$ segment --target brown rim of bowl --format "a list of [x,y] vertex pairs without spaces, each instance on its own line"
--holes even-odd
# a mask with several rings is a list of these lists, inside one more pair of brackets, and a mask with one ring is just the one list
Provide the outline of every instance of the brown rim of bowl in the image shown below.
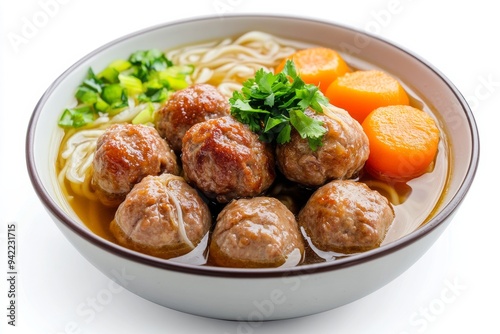
[[[459,207],[466,195],[475,176],[479,160],[479,136],[476,123],[471,110],[463,96],[454,85],[438,70],[426,61],[405,49],[377,36],[339,24],[321,20],[296,16],[268,14],[232,14],[223,16],[205,16],[168,22],[143,29],[114,40],[92,51],[74,64],[64,72],[50,85],[37,104],[31,116],[27,130],[26,141],[26,158],[28,173],[36,193],[46,208],[75,234],[105,251],[132,261],[159,268],[173,271],[199,275],[238,278],[263,278],[318,273],[336,270],[366,262],[385,256],[409,245],[424,237],[442,223],[453,216],[455,210]],[[73,223],[66,213],[53,202],[43,185],[35,168],[33,147],[34,135],[41,109],[50,95],[57,85],[61,81],[83,62],[105,49],[132,37],[170,26],[197,21],[212,20],[216,19],[225,20],[245,18],[253,18],[258,19],[263,17],[274,19],[292,19],[307,22],[337,27],[378,40],[412,57],[435,73],[452,92],[460,103],[467,119],[472,139],[472,151],[467,172],[457,192],[450,201],[428,223],[411,233],[393,242],[373,250],[332,261],[305,265],[289,268],[254,269],[230,268],[184,264],[157,258],[130,250],[99,237],[83,226]]]

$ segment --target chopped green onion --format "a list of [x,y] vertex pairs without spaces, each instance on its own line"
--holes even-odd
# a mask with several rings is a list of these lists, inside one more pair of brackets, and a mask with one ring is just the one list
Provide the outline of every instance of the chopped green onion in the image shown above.
[[108,83],[117,83],[118,81],[118,79],[119,71],[114,68],[110,67],[108,67],[106,68],[98,74],[98,78]]
[[165,87],[160,81],[156,79],[153,79],[143,83],[143,87],[145,91],[146,94],[151,95],[160,89],[164,88]]
[[132,66],[132,63],[126,60],[120,59],[114,61],[107,67],[112,68],[119,72],[122,72],[128,69]]
[[83,81],[82,86],[85,86],[99,93],[101,93],[102,89],[101,82],[95,75],[92,69],[90,68],[88,71],[88,73],[86,79]]
[[[190,84],[189,77],[194,71],[194,67],[190,65],[175,66],[159,49],[137,51],[131,54],[128,59],[118,59],[112,62],[96,75],[90,67],[86,76],[75,92],[75,97],[78,103],[77,108],[63,110],[59,124],[63,127],[75,127],[93,121],[99,113],[111,116],[116,115],[129,105],[129,99],[133,99],[135,103],[146,103],[153,102],[164,103],[173,91],[185,88]],[[77,110],[83,107],[88,113]]]
[[87,106],[73,108],[69,109],[69,108],[65,109],[58,123],[59,126],[64,127],[69,127],[78,128],[88,124],[94,121],[96,116],[94,112],[91,107]]
[[154,107],[151,103],[147,103],[145,108],[134,117],[132,121],[132,124],[143,124],[152,123],[153,121],[153,116],[155,108]]
[[80,86],[77,91],[75,95],[75,96],[80,103],[87,105],[91,105],[97,102],[99,95],[95,90],[93,90],[86,86]]
[[114,61],[107,67],[97,75],[97,77],[107,83],[116,83],[120,82],[118,77],[120,73],[124,71],[129,69],[132,65],[129,61],[121,59],[119,59]]
[[178,78],[172,77],[168,79],[169,85],[170,88],[174,90],[180,90],[188,87],[190,85],[182,78]]
[[183,66],[174,66],[170,67],[163,71],[158,72],[158,79],[165,87],[169,87],[174,90],[178,90],[186,88],[190,84],[186,81],[186,77],[194,72],[194,67],[190,65],[185,65]]
[[141,94],[138,96],[138,100],[140,103],[149,102],[157,102],[161,103],[167,100],[170,94],[169,93],[168,89],[164,87],[157,89],[148,89],[146,93]]
[[111,84],[113,85],[108,85],[103,88],[102,98],[105,102],[109,104],[109,108],[106,110],[109,115],[113,116],[119,113],[123,108],[128,106],[128,97],[124,88],[119,84]]
[[97,111],[102,112],[106,112],[110,107],[110,105],[100,97],[99,96],[96,102],[95,101],[94,107],[96,110]]
[[167,59],[163,52],[157,49],[149,49],[151,50],[139,51],[135,52],[129,57],[129,61],[134,65],[140,65],[145,67],[149,70],[153,69],[156,71],[160,71],[168,67],[173,66],[173,63]]
[[121,101],[123,93],[124,93],[124,88],[119,84],[113,84],[105,86],[102,92],[102,99],[106,102],[111,105],[113,104]]
[[165,56],[160,50],[154,49],[143,51],[138,51],[134,53],[129,57],[129,61],[132,63],[134,71],[133,74],[144,82],[149,80],[150,72],[156,71],[156,72],[164,70],[168,67],[173,66],[173,63],[168,59]]
[[158,90],[152,95],[151,94],[150,101],[153,102],[161,102],[166,101],[169,95],[168,91],[166,88],[162,88]]
[[135,95],[139,94],[143,92],[143,85],[140,79],[130,75],[119,74],[118,77],[120,83],[122,87],[124,87],[130,95]]

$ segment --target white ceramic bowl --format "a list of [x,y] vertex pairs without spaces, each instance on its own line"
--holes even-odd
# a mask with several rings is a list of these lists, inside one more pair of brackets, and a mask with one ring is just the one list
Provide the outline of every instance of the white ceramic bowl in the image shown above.
[[[432,66],[412,53],[384,40],[344,26],[304,18],[260,15],[235,15],[220,17],[205,17],[170,23],[146,29],[111,42],[85,56],[66,71],[50,86],[35,108],[28,128],[26,153],[28,170],[35,190],[56,224],[78,251],[105,274],[131,291],[153,302],[178,310],[202,316],[235,320],[273,320],[309,315],[334,308],[356,300],[380,288],[405,271],[423,255],[447,227],[473,181],[479,158],[479,138],[472,114],[463,97],[451,82]],[[55,136],[59,115],[72,99],[74,90],[85,75],[88,67],[103,68],[111,61],[141,49],[164,48],[240,34],[255,29],[290,38],[331,47],[343,52],[348,61],[383,68],[395,75],[426,99],[439,113],[447,132],[451,148],[451,168],[453,172],[440,209],[427,224],[398,240],[371,251],[330,262],[306,265],[288,269],[233,269],[181,264],[144,255],[124,248],[96,236],[75,215],[62,195],[56,180],[54,163],[60,138]]]

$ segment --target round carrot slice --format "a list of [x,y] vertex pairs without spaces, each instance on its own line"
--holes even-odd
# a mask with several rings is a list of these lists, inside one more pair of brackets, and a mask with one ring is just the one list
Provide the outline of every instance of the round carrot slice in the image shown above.
[[380,179],[399,181],[407,181],[421,175],[429,170],[437,154],[440,132],[433,118],[422,110],[406,105],[397,105],[377,108],[368,115],[363,122],[362,126],[369,140],[370,153],[365,166],[369,173]]
[[337,78],[328,88],[325,94],[333,105],[347,110],[353,118],[362,123],[364,119],[370,112],[379,107],[393,105],[409,105],[409,98],[404,89],[397,79],[382,71],[376,70],[368,70],[364,71],[360,70],[346,74]]
[[308,84],[313,84],[319,87],[322,92],[325,93],[330,84],[338,77],[350,71],[348,65],[337,51],[329,48],[318,47],[300,50],[283,60],[277,67],[275,71],[277,73],[281,72],[287,60],[293,60],[298,73],[302,80]]

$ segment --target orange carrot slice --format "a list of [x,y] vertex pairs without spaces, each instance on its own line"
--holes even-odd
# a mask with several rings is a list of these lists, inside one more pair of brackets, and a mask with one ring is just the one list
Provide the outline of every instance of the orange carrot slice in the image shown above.
[[337,78],[328,88],[325,94],[329,99],[331,104],[344,109],[348,111],[352,117],[356,119],[361,124],[365,117],[372,111],[378,107],[392,105],[409,105],[409,98],[399,81],[385,72],[377,70],[361,70],[345,74]]
[[276,74],[282,71],[287,60],[293,60],[298,73],[302,80],[308,84],[313,84],[319,87],[322,92],[325,93],[330,84],[338,77],[350,71],[348,65],[337,51],[332,49],[321,47],[316,47],[314,48],[307,48],[296,52],[282,61],[275,70]]
[[406,105],[397,105],[377,108],[368,115],[363,122],[362,126],[369,140],[370,153],[365,167],[368,172],[379,179],[399,181],[407,181],[421,175],[429,170],[437,154],[440,132],[433,118],[422,110]]

